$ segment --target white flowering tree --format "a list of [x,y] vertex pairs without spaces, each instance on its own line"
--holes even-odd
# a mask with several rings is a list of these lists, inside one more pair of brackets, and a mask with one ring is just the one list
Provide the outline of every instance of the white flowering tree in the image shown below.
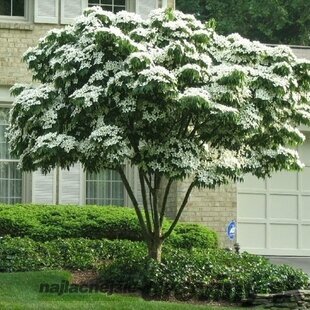
[[[160,260],[162,243],[170,235],[179,219],[193,188],[212,188],[232,181],[241,180],[244,174],[250,173],[258,177],[269,176],[274,170],[302,168],[295,147],[304,141],[304,135],[297,129],[300,124],[310,124],[309,87],[309,62],[297,60],[289,48],[282,46],[273,48],[242,38],[237,33],[225,37],[216,34],[212,28],[196,20],[193,16],[170,10],[154,10],[146,21],[133,13],[121,12],[115,15],[97,8],[88,9],[73,24],[62,29],[53,30],[40,40],[37,46],[28,50],[24,57],[38,85],[15,85],[11,91],[16,97],[10,115],[10,124],[8,132],[12,153],[20,158],[20,167],[27,172],[41,168],[45,173],[56,166],[68,168],[79,160],[88,171],[95,172],[105,168],[118,171],[134,207],[151,257]],[[163,232],[162,226],[171,185],[178,180],[190,178],[191,182],[172,226]],[[143,206],[139,205],[124,170],[126,162],[138,168],[143,201]]]

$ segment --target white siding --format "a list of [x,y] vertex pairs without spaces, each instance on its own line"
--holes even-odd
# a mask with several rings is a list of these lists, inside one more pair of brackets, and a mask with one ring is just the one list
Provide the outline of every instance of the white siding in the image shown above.
[[61,3],[61,24],[69,24],[73,22],[76,17],[82,14],[83,10],[87,7],[89,1],[85,0],[62,0]]
[[44,175],[39,171],[34,172],[32,176],[32,202],[35,203],[42,204],[54,204],[55,202],[55,188],[56,190],[55,183],[55,174],[54,169],[52,172],[47,174],[48,175]]
[[61,170],[60,173],[59,180],[60,178],[59,191],[59,203],[62,204],[80,204],[82,203],[81,198],[81,182],[80,182],[82,171],[81,166],[80,164],[76,164],[72,167],[71,167],[69,171],[67,170]]
[[137,0],[136,3],[136,13],[140,15],[141,15],[142,18],[147,18],[147,17],[151,10],[156,9],[157,7],[157,0]]
[[57,0],[35,0],[35,6],[34,13],[35,11],[34,17],[34,21],[37,23],[46,23],[57,24],[59,19],[59,6],[58,8],[59,1]]

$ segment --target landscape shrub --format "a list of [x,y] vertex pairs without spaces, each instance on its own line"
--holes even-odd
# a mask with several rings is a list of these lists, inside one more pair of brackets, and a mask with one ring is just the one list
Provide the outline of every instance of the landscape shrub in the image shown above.
[[158,263],[153,260],[146,259],[140,260],[119,258],[115,260],[101,270],[100,277],[102,283],[114,290],[138,290],[152,298],[165,299],[172,296],[180,300],[188,300],[193,298],[201,300],[220,300],[239,301],[256,293],[273,293],[296,289],[302,289],[309,285],[309,277],[303,272],[284,265],[273,265],[265,258],[245,253],[239,255],[222,250],[209,250],[179,251],[172,250],[164,254],[162,263]]
[[91,239],[99,239],[103,238],[112,239],[125,239],[137,241],[142,239],[141,230],[136,218],[134,210],[130,208],[115,207],[107,206],[103,207],[97,206],[74,206],[70,205],[66,206],[34,205],[0,205],[0,236],[8,235],[14,237],[28,237],[34,240],[41,241],[46,241],[58,238],[76,238],[83,237]]
[[100,282],[108,289],[113,291],[118,290],[141,291],[144,295],[152,298],[165,299],[172,296],[179,300],[188,300],[194,298],[200,300],[222,300],[239,301],[256,293],[274,293],[287,290],[304,289],[309,285],[309,277],[303,272],[284,265],[279,266],[271,264],[265,258],[245,253],[239,255],[223,250],[213,249],[205,250],[199,249],[185,250],[178,250],[166,245],[163,249],[163,262],[159,263],[146,257],[147,253],[146,245],[142,242],[135,242],[127,240],[94,240],[82,238],[64,239],[57,239],[45,242],[35,241],[29,238],[11,237],[0,238],[0,272],[27,271],[35,271],[49,269],[89,270],[100,270]]
[[218,248],[218,241],[217,234],[212,230],[208,227],[196,224],[182,223],[178,223],[173,232],[171,236],[165,242],[175,248],[189,249],[196,248],[206,249],[209,248]]
[[[100,239],[104,238],[112,240],[117,239],[125,239],[133,241],[142,241],[142,235],[141,230],[135,212],[132,208],[105,206],[78,206],[20,205],[0,205],[0,236],[23,237],[28,237],[37,241],[50,241],[59,238],[77,238]],[[188,249],[195,247],[202,248],[215,248],[219,245],[216,233],[210,229],[202,225],[181,223],[176,226],[175,230],[167,242],[171,246]],[[167,219],[163,227],[167,228],[170,222]]]
[[141,259],[147,254],[146,247],[143,242],[134,242],[127,240],[109,240],[105,239],[99,240],[92,240],[83,238],[63,239],[57,239],[45,242],[35,241],[29,238],[11,237],[5,237],[0,239],[0,272],[27,271],[35,271],[47,269],[62,269],[79,270],[94,269],[104,262],[125,257],[133,258],[141,257]]

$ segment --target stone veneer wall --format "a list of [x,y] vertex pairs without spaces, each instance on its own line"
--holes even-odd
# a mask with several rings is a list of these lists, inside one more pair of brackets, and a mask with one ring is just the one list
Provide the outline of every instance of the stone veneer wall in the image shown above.
[[260,309],[301,309],[299,310],[306,309],[310,309],[310,290],[296,290],[292,291],[288,291],[275,294],[258,294],[254,296],[251,299],[243,301],[244,306],[256,307],[260,307]]
[[22,55],[28,48],[34,46],[38,43],[38,39],[46,34],[47,31],[58,26],[57,25],[41,24],[13,23],[0,23],[0,85],[11,86],[17,83],[29,83],[31,80],[31,75],[29,71],[28,72],[26,66],[22,61]]
[[[233,247],[233,242],[229,241],[226,235],[226,230],[228,223],[232,220],[236,220],[237,216],[237,196],[236,185],[232,184],[230,185],[218,187],[214,190],[202,189],[194,189],[191,194],[188,204],[185,208],[181,217],[180,220],[184,222],[203,224],[213,229],[218,233],[220,244],[223,247]],[[181,204],[184,196],[190,183],[189,180],[182,182],[177,182],[172,186],[168,201],[167,212],[168,217],[172,218],[176,215],[177,211]]]

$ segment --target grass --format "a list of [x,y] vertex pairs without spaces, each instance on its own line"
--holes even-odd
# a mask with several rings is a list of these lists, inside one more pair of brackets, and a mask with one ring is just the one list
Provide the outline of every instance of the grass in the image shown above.
[[115,294],[109,295],[105,293],[66,293],[59,295],[56,293],[39,293],[40,283],[59,284],[65,280],[70,281],[71,277],[71,273],[64,271],[41,271],[39,272],[0,273],[0,309],[15,310],[38,309],[86,309],[130,310],[153,310],[157,309],[164,310],[181,310],[218,309],[236,310],[242,308],[225,307],[185,304],[167,302],[151,301],[146,301],[139,297],[133,296]]

